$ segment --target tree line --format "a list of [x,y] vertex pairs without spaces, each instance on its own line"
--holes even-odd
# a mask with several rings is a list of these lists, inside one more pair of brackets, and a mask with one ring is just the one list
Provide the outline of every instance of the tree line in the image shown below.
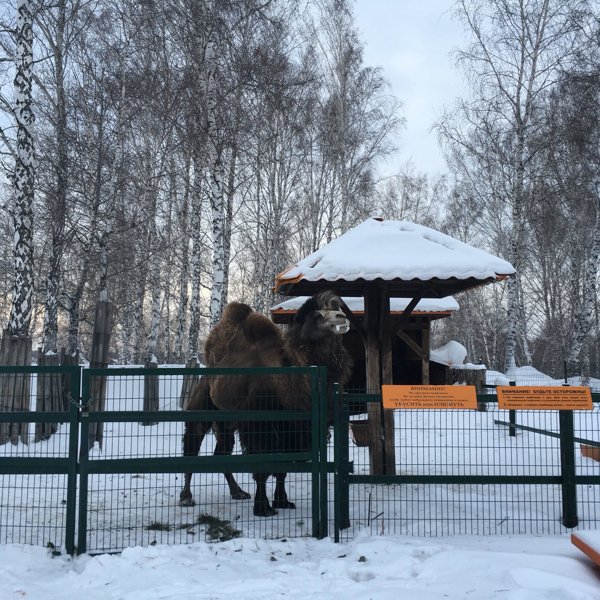
[[8,334],[39,337],[43,353],[89,351],[95,302],[109,299],[114,305],[113,358],[122,363],[185,362],[198,357],[205,334],[229,299],[244,300],[265,313],[274,302],[272,287],[276,273],[375,213],[426,224],[510,260],[519,271],[516,279],[460,296],[461,311],[436,329],[438,340],[456,339],[468,347],[470,358],[502,371],[527,363],[558,376],[566,359],[572,372],[600,373],[597,278],[600,232],[598,199],[600,70],[597,8],[584,0],[460,0],[454,4],[455,16],[470,42],[454,56],[469,85],[469,95],[451,105],[435,125],[447,158],[449,174],[432,176],[403,163],[391,141],[403,124],[400,101],[391,95],[383,71],[366,64],[351,0],[19,0],[1,9],[0,61],[2,125],[0,133],[2,177],[0,315]]

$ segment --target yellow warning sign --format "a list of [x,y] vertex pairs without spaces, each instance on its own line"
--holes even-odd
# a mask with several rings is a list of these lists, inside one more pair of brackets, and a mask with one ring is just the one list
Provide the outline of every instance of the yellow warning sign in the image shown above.
[[589,410],[593,408],[590,388],[583,386],[534,386],[530,387],[512,386],[497,386],[498,404],[499,409],[518,410]]
[[477,409],[476,391],[474,386],[432,385],[382,385],[383,407],[387,409]]

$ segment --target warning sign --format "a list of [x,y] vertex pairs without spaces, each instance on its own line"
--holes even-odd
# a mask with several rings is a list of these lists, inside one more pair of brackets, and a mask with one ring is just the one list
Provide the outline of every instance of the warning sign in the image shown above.
[[477,409],[476,391],[474,386],[430,385],[382,385],[383,407],[387,409]]
[[591,410],[593,406],[590,387],[546,386],[519,387],[515,386],[497,386],[498,404],[499,409],[518,410]]

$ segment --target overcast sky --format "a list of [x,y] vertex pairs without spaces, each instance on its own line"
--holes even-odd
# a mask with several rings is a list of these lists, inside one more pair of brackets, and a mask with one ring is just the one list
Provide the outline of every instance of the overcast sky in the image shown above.
[[[460,74],[453,66],[450,50],[463,45],[464,39],[459,25],[451,17],[452,0],[356,0],[355,7],[356,22],[365,46],[365,65],[382,67],[386,77],[391,84],[393,94],[403,102],[405,116],[407,123],[397,142],[400,148],[400,159],[403,163],[411,158],[417,170],[432,174],[445,171],[445,166],[435,133],[429,131],[433,122],[442,112],[444,105],[451,105],[464,87]],[[388,171],[397,172],[396,165],[389,164]]]

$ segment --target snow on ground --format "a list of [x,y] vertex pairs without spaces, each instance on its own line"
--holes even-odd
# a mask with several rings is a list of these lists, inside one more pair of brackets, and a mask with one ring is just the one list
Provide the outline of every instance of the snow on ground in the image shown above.
[[183,546],[132,547],[117,555],[82,556],[72,559],[66,556],[52,557],[46,549],[21,545],[0,545],[0,577],[3,600],[47,600],[59,597],[63,600],[126,600],[253,599],[270,600],[275,598],[325,600],[337,598],[385,600],[495,599],[510,600],[600,600],[600,573],[585,556],[571,544],[568,536],[536,537],[467,537],[428,539],[360,535],[352,542],[336,544],[330,540],[297,539],[269,541],[241,538],[218,544],[197,543]]
[[[498,371],[490,370],[486,371],[486,383],[491,386],[498,385],[509,385],[510,381],[515,381],[517,386],[561,386],[565,384],[565,379],[555,379],[545,374],[530,366],[516,367],[509,376]],[[568,384],[572,386],[590,386],[592,393],[600,393],[600,379],[595,378],[591,378],[584,380],[580,377],[572,377],[568,379]]]

